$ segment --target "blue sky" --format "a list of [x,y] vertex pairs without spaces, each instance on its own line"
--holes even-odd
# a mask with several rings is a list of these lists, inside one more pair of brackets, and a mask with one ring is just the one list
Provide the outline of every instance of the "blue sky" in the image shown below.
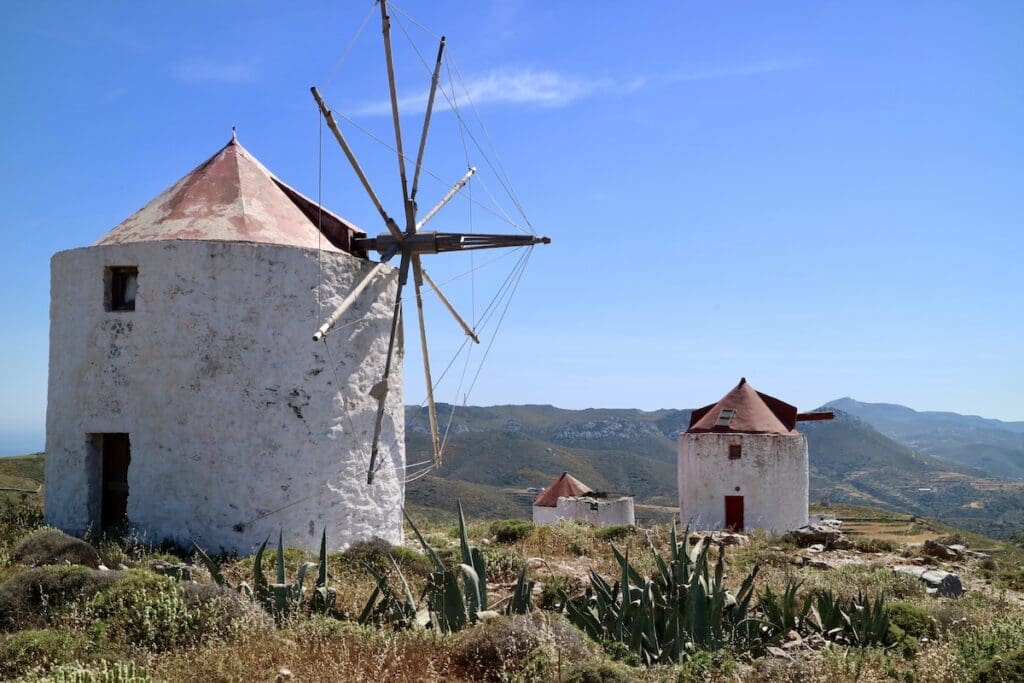
[[[398,6],[432,32],[447,34],[458,89],[468,91],[533,226],[555,242],[536,249],[469,401],[475,404],[534,402],[571,407],[690,407],[716,400],[744,374],[757,387],[807,409],[838,396],[1023,420],[1024,256],[1024,5],[1016,2],[698,3],[407,2]],[[0,253],[0,296],[4,327],[0,342],[0,451],[41,448],[46,396],[49,258],[55,251],[89,244],[224,145],[234,124],[244,145],[276,174],[313,197],[317,195],[320,124],[307,88],[320,84],[330,105],[386,141],[390,130],[377,14],[334,70],[372,4],[360,3],[20,3],[6,6],[0,28],[0,127],[0,225],[7,248]],[[407,148],[416,140],[428,78],[413,46],[429,61],[437,48],[432,35],[405,17],[394,38]],[[331,139],[323,140],[324,203],[375,233],[380,222]],[[492,195],[514,215],[484,160],[471,148],[469,161],[482,167],[473,205],[461,198],[435,220],[436,229],[500,231],[510,228],[483,209]],[[447,183],[462,175],[467,159],[452,112],[439,110],[425,164]],[[449,286],[460,310],[479,313],[514,261],[513,255]],[[347,129],[372,179],[392,207],[398,199],[394,155],[354,129]],[[435,365],[444,365],[461,340],[446,314],[430,301],[428,314]],[[428,267],[440,281],[480,264],[462,255],[433,257]],[[405,400],[415,404],[424,395],[414,337],[410,333]],[[422,196],[438,197],[447,188],[429,177]],[[462,401],[457,384],[446,383],[438,398]]]

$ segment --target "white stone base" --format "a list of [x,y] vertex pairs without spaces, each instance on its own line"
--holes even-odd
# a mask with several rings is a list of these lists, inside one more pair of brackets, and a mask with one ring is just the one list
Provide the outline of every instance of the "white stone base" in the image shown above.
[[[277,245],[202,241],[154,241],[84,248],[59,253],[52,259],[49,398],[48,402],[45,517],[49,523],[78,535],[99,524],[99,461],[89,447],[91,434],[129,433],[130,445],[128,519],[147,541],[197,542],[211,551],[251,552],[262,541],[283,531],[286,545],[314,551],[325,526],[332,550],[376,536],[398,544],[403,536],[404,419],[400,346],[393,365],[376,482],[368,487],[366,477],[376,406],[368,391],[380,379],[385,358],[395,284],[394,270],[381,277],[364,293],[328,339],[334,370],[324,345],[310,339],[317,327],[374,264],[348,255]],[[138,266],[138,295],[134,312],[113,312],[104,310],[104,267]]]

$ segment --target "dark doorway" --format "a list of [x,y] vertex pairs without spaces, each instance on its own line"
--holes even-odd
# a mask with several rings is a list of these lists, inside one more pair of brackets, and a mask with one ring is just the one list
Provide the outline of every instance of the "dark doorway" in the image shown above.
[[726,528],[734,531],[743,531],[744,527],[744,496],[725,496],[725,524]]
[[102,446],[101,518],[100,523],[102,531],[127,522],[127,502],[129,493],[128,480],[128,470],[130,462],[130,450],[129,435],[124,433],[101,434]]

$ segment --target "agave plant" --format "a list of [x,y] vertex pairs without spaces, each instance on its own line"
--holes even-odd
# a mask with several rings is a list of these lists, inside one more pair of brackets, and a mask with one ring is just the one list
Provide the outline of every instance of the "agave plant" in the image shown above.
[[[445,566],[436,552],[427,542],[411,518],[405,516],[433,567],[419,602],[414,599],[408,583],[393,557],[389,556],[401,589],[393,590],[385,576],[368,564],[364,564],[377,583],[359,618],[360,623],[386,623],[399,627],[407,627],[417,625],[436,628],[445,633],[455,632],[489,615],[498,614],[489,609],[489,600],[486,565],[482,551],[469,544],[463,510],[460,502],[458,506],[460,550],[461,562],[452,569]],[[532,591],[534,583],[527,579],[527,563],[524,562],[511,597],[503,610],[506,614],[524,614],[532,609]],[[417,611],[417,604],[426,601],[423,609]]]
[[232,588],[217,563],[193,540],[193,545],[202,561],[209,571],[214,582],[219,585],[235,589],[258,603],[279,621],[305,604],[306,589],[304,585],[308,570],[318,566],[318,576],[309,606],[312,610],[325,613],[334,608],[336,591],[328,586],[326,528],[322,536],[318,563],[304,562],[298,569],[294,583],[287,583],[283,541],[283,534],[279,534],[276,558],[276,581],[270,584],[263,569],[263,558],[269,539],[263,542],[254,557],[252,583],[242,582]]
[[758,608],[772,634],[784,634],[790,631],[806,631],[807,619],[811,611],[813,596],[809,595],[805,597],[802,603],[798,600],[797,594],[802,582],[795,582],[791,580],[786,587],[781,595],[774,593],[769,586],[759,595]]
[[564,591],[560,591],[563,604],[570,620],[596,640],[623,643],[646,664],[680,662],[693,649],[717,650],[722,648],[747,649],[761,642],[761,622],[749,616],[755,578],[760,568],[756,566],[743,582],[736,596],[730,595],[723,586],[725,546],[719,546],[718,559],[712,573],[709,558],[710,545],[702,540],[691,545],[688,529],[681,546],[678,542],[674,523],[670,536],[671,554],[667,562],[651,547],[659,571],[654,579],[645,579],[613,545],[612,550],[621,571],[620,578],[613,585],[591,570],[591,587],[582,598],[573,599]]

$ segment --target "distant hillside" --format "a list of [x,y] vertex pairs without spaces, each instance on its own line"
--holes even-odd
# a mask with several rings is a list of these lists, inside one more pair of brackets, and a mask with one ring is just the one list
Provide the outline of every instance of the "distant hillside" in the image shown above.
[[[667,435],[678,433],[681,424],[688,423],[688,412],[682,411],[593,410],[571,411],[545,406],[499,406],[490,408],[471,407],[458,409],[450,429],[443,467],[435,474],[440,478],[506,488],[544,487],[562,471],[569,471],[595,489],[631,493],[641,501],[669,505],[677,499],[676,486],[675,441]],[[425,412],[410,408],[407,412],[407,461],[414,462],[432,458]],[[410,501],[419,502],[422,490],[414,484],[409,490]],[[446,419],[451,407],[440,404],[437,409]]]
[[810,455],[812,500],[862,504],[937,518],[946,523],[981,532],[1005,535],[1024,526],[1024,484],[989,478],[981,471],[919,453],[888,438],[857,417],[838,411],[835,420],[801,424],[801,430],[807,435]]
[[[481,516],[506,516],[518,506],[527,517],[530,497],[522,495],[525,488],[546,486],[559,473],[567,470],[595,489],[634,493],[638,502],[673,507],[677,501],[676,444],[678,432],[688,425],[690,410],[653,411],[598,409],[571,411],[546,405],[458,408],[452,421],[442,469],[408,486],[409,502],[428,507],[448,505],[455,496],[472,496],[474,513]],[[1024,486],[986,478],[982,471],[922,454],[885,436],[860,419],[840,411],[834,421],[800,423],[809,440],[812,500],[864,504],[935,517],[968,529],[1004,535],[1024,526]],[[431,451],[425,410],[407,409],[407,461],[429,460]],[[445,423],[451,406],[438,406]]]
[[900,405],[881,403],[863,403],[847,397],[831,401],[828,405],[858,417],[889,437],[922,453],[979,469],[990,475],[1006,479],[1024,480],[1024,422],[1010,422],[949,412],[919,411]]

